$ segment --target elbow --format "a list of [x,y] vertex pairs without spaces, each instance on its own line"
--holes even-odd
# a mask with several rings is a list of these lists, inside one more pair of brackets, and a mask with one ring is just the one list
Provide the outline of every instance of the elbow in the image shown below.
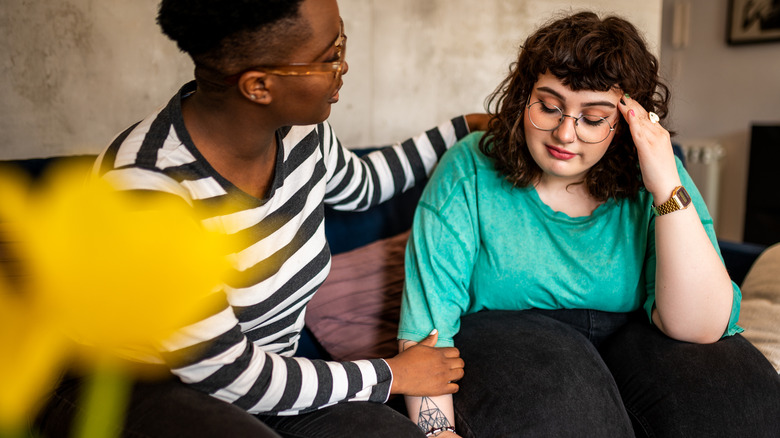
[[659,315],[652,319],[658,327],[666,336],[679,341],[698,344],[711,344],[720,340],[726,328],[720,324],[710,324],[694,323],[689,321],[680,323],[664,322]]
[[722,338],[728,327],[731,315],[733,298],[730,282],[728,289],[716,295],[710,295],[703,300],[695,301],[691,303],[679,302],[673,302],[657,303],[657,307],[653,309],[652,318],[653,323],[657,325],[659,329],[669,337],[680,341],[699,344],[713,344]]
[[671,338],[679,341],[698,344],[709,344],[717,342],[721,337],[724,331],[718,331],[710,329],[692,329],[689,327],[675,327],[659,326],[662,332]]
[[670,336],[675,339],[686,342],[698,344],[711,344],[717,342],[721,338],[721,334],[714,334],[711,332],[702,332],[700,333],[686,333],[679,336]]

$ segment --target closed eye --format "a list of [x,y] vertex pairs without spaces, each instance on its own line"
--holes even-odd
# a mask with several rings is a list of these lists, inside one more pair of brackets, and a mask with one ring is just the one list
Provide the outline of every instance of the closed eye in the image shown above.
[[549,114],[558,113],[562,112],[556,107],[556,106],[548,104],[542,101],[540,101],[542,111]]
[[606,119],[602,117],[597,116],[583,115],[580,119],[580,120],[585,122],[587,125],[596,127],[601,125],[604,123],[606,123]]

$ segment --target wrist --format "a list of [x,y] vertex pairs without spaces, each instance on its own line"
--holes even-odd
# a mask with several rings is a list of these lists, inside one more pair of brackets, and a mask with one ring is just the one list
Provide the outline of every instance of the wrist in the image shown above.
[[657,182],[645,188],[649,191],[653,198],[653,206],[657,206],[667,201],[674,189],[683,184],[678,177],[673,179],[669,179],[662,182]]
[[685,188],[681,185],[674,188],[667,200],[659,202],[654,199],[652,211],[656,216],[660,216],[680,210],[686,209],[690,204],[692,200]]
[[439,427],[433,428],[427,431],[425,436],[428,437],[435,437],[447,432],[450,432],[455,433],[455,428],[451,426],[442,426],[444,427]]
[[395,362],[394,358],[384,358],[383,360],[387,365],[390,371],[391,379],[390,394],[396,394],[403,393],[398,389],[399,382],[400,384],[398,377],[394,368]]

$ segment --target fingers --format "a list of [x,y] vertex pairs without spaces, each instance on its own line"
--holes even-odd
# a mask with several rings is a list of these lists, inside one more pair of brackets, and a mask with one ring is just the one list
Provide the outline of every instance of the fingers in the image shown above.
[[669,132],[660,124],[656,114],[649,112],[636,101],[626,94],[620,100],[619,109],[628,124],[637,152],[644,185],[652,194],[669,192],[675,185],[679,185],[679,181]]
[[464,377],[465,373],[463,362],[461,359],[460,362],[459,366],[455,367],[451,369],[451,375],[449,381],[451,382],[455,382],[460,380]]
[[445,357],[452,358],[459,357],[459,351],[457,348],[453,347],[443,347],[441,349],[444,354]]
[[454,393],[460,388],[455,382],[463,378],[465,362],[459,355],[459,350],[454,347],[435,348],[438,337],[438,333],[435,329],[430,335],[419,343],[406,349],[393,358],[385,359],[394,377],[390,393],[399,393],[417,396],[428,396]]
[[619,109],[633,132],[635,127],[639,125],[642,116],[646,117],[647,111],[635,101],[631,99],[627,93],[621,98],[620,102]]
[[459,391],[459,385],[451,382],[446,385],[443,389],[442,395],[445,394],[453,394]]
[[431,347],[435,346],[438,340],[438,330],[434,329],[433,329],[429,335],[419,343],[419,345],[423,345]]
[[654,145],[670,143],[668,131],[660,124],[658,115],[652,112],[649,112],[636,101],[630,98],[629,94],[625,94],[620,100],[619,110],[628,124],[635,144],[640,150],[645,147],[651,147]]
[[620,110],[624,118],[632,129],[632,133],[635,127],[651,128],[655,127],[663,129],[659,122],[660,120],[658,115],[653,112],[650,112],[632,98],[626,93],[620,100],[619,110]]

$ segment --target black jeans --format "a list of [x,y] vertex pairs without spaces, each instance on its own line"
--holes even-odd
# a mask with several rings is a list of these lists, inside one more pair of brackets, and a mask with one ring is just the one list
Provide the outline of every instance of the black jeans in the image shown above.
[[457,433],[464,437],[776,437],[780,434],[780,378],[766,358],[739,334],[705,346],[672,340],[648,323],[643,313],[619,314],[584,310],[526,311],[486,311],[464,317],[455,342],[466,364],[460,390],[454,397]]
[[[190,388],[173,378],[162,382],[140,382],[135,384],[120,436],[137,438],[172,437],[205,438],[209,437],[230,438],[250,437],[255,438],[322,438],[365,437],[396,438],[401,437],[420,438],[425,436],[420,429],[404,415],[383,404],[368,402],[343,403],[306,414],[282,417],[251,415],[242,409]],[[69,437],[72,427],[73,419],[80,408],[78,396],[82,385],[81,379],[70,379],[61,384],[47,406],[36,421],[36,428],[47,438]]]

